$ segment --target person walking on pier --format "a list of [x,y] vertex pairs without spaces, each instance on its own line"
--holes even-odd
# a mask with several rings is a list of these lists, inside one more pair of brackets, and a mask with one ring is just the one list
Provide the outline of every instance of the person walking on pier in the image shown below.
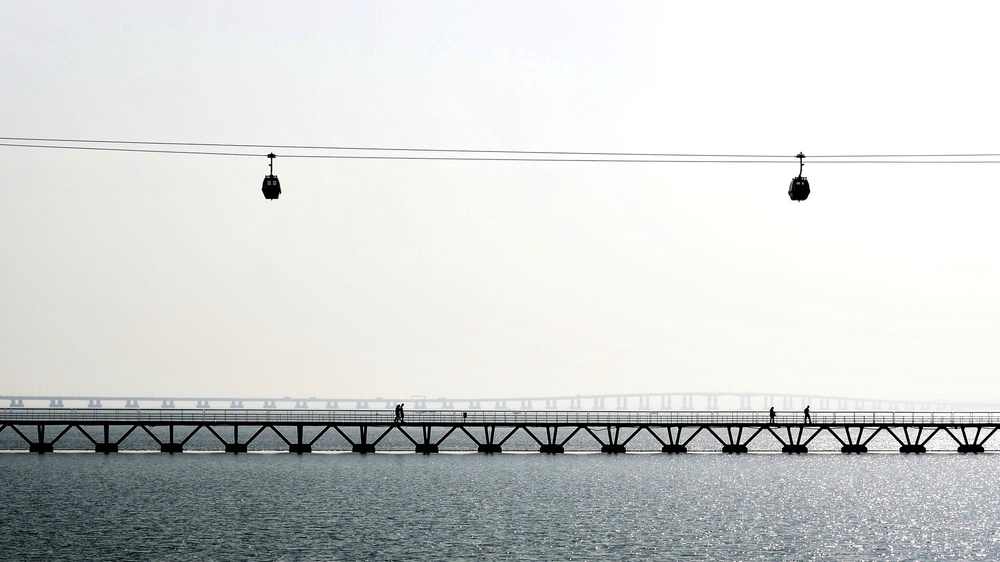
[[811,423],[810,409],[809,405],[807,405],[804,410],[804,423]]
[[399,405],[398,410],[399,421],[401,424],[404,420],[404,409],[405,403]]
[[401,407],[400,404],[396,404],[394,410],[394,423],[398,423],[400,420],[400,415],[401,417],[400,411]]
[[775,422],[776,413],[774,407],[772,406],[769,411],[769,417],[770,423],[772,426]]

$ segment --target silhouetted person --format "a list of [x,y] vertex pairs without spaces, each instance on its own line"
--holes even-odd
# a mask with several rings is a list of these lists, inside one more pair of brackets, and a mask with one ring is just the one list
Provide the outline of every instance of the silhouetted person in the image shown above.
[[401,408],[400,404],[396,404],[394,410],[394,423],[400,421],[401,414],[400,412],[400,408]]
[[810,408],[808,404],[804,410],[804,423],[811,423],[810,410],[809,412]]
[[769,411],[770,424],[774,425],[775,421],[776,413],[774,407],[772,406]]
[[402,422],[404,421],[404,408],[405,404],[400,404],[399,407],[399,421]]

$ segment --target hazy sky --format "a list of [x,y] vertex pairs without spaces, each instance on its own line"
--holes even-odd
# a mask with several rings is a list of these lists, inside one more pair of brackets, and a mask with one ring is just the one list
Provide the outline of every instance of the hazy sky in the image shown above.
[[[273,203],[260,194],[267,159],[58,151],[0,148],[0,393],[473,397],[631,392],[762,391],[890,398],[1000,401],[996,378],[1000,356],[999,165],[805,165],[814,192],[806,203],[789,202],[786,188],[798,165],[424,162],[281,159],[274,162],[284,193]],[[999,152],[996,3],[408,2],[88,2],[6,3],[0,23],[0,136],[238,143],[534,150],[754,154],[882,154]]]

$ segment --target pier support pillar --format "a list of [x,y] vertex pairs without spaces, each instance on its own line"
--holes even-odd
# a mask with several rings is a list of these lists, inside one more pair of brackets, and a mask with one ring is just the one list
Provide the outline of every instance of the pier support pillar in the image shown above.
[[29,452],[37,453],[41,454],[54,452],[54,444],[45,441],[45,425],[37,425],[37,441],[33,443],[29,443]]
[[727,444],[723,445],[722,452],[729,454],[744,454],[748,453],[748,448],[746,445],[738,444]]
[[375,444],[371,443],[368,443],[368,426],[362,424],[359,428],[360,443],[352,443],[352,452],[362,454],[375,453]]
[[539,452],[545,454],[560,454],[565,452],[563,445],[557,444],[544,444],[540,446]]
[[662,447],[662,452],[669,454],[682,454],[688,452],[686,446],[678,444],[667,444]]
[[908,444],[900,447],[900,453],[909,454],[919,454],[926,453],[926,448],[924,445],[914,444]]
[[856,454],[867,453],[868,449],[865,445],[857,444],[848,444],[841,447],[841,452],[847,454]]
[[432,441],[431,430],[431,426],[426,426],[426,425],[421,428],[422,432],[422,442],[415,445],[415,452],[419,454],[430,454],[439,452],[439,448],[438,444]]
[[110,441],[110,426],[106,424],[103,429],[104,437],[103,442],[97,443],[95,445],[95,452],[106,454],[119,452],[118,444]]
[[160,443],[160,452],[170,454],[183,452],[183,444],[174,442],[174,425],[168,425],[168,433],[169,441],[165,443]]
[[782,452],[790,454],[799,454],[808,453],[808,449],[805,445],[799,444],[787,444],[782,447]]
[[233,425],[233,443],[225,443],[225,452],[237,454],[242,453],[248,453],[248,447],[247,443],[239,443],[239,425]]
[[602,445],[601,450],[602,453],[617,454],[622,454],[626,453],[626,449],[625,445],[621,444],[605,444],[607,445]]
[[296,426],[297,432],[297,443],[289,443],[289,452],[299,454],[308,453],[312,452],[311,444],[304,442],[303,435],[304,427],[301,425]]
[[496,442],[496,435],[495,437],[496,426],[492,425],[483,426],[484,432],[484,442],[478,444],[478,449],[476,450],[480,453],[491,454],[502,453],[502,446]]
[[970,453],[976,454],[985,452],[984,446],[979,444],[964,444],[958,446],[957,452],[965,454]]

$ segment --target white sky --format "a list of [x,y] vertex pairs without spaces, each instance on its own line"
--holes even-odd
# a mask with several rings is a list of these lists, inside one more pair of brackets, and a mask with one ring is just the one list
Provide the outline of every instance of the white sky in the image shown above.
[[[265,202],[259,190],[267,159],[0,149],[0,393],[472,397],[629,392],[748,391],[998,402],[1000,251],[997,246],[1000,165],[805,165],[814,194],[799,205],[785,193],[798,165],[616,164],[276,160],[284,192],[278,202]],[[395,3],[103,2],[6,3],[0,23],[0,135],[167,141],[542,150],[771,154],[845,154],[999,152],[996,3],[408,2]]]

